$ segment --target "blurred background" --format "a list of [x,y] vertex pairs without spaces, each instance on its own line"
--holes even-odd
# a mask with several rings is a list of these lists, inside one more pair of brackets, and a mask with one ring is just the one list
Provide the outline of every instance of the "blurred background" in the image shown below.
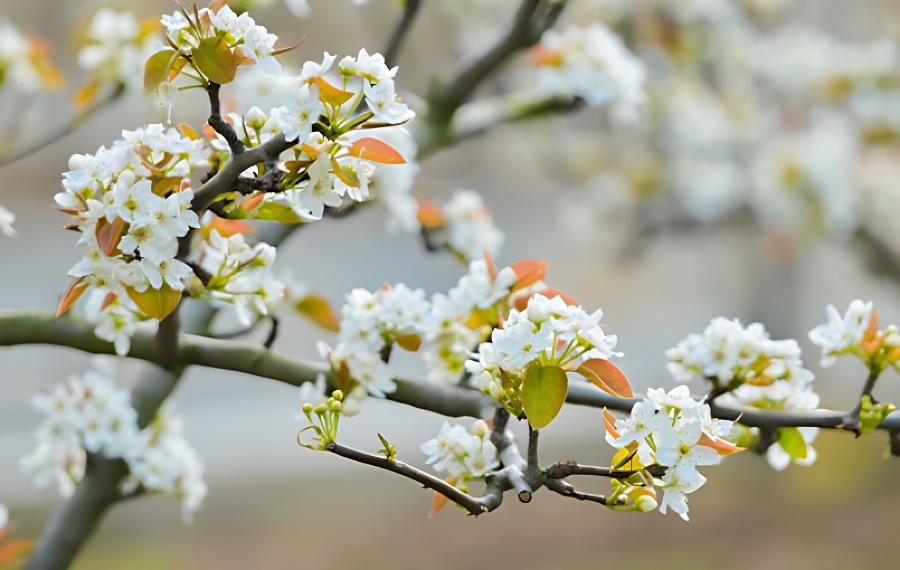
[[[653,513],[621,514],[540,492],[528,506],[510,500],[497,512],[475,520],[451,507],[426,521],[431,496],[409,481],[334,457],[301,449],[295,443],[299,400],[294,390],[277,383],[230,373],[191,369],[173,397],[185,419],[188,439],[204,458],[210,494],[191,527],[182,527],[175,499],[145,498],[115,507],[76,564],[76,569],[235,568],[404,568],[515,567],[520,569],[585,568],[614,564],[629,568],[714,568],[895,566],[899,549],[891,522],[900,510],[900,460],[883,458],[887,441],[880,432],[856,441],[846,433],[822,433],[817,441],[818,463],[777,473],[761,458],[746,452],[705,471],[710,483],[690,498],[691,523]],[[603,138],[607,122],[590,108],[575,115],[498,128],[483,137],[444,151],[424,162],[414,190],[421,196],[438,200],[460,187],[479,190],[507,238],[500,262],[532,257],[550,260],[549,280],[591,308],[603,307],[607,330],[618,335],[623,367],[637,389],[673,385],[665,369],[664,351],[720,314],[764,323],[774,338],[799,338],[825,407],[845,408],[862,386],[864,369],[851,361],[823,371],[805,333],[823,319],[827,302],[842,308],[853,298],[875,300],[882,323],[900,323],[900,282],[872,272],[872,264],[844,240],[815,240],[785,256],[760,226],[747,218],[647,236],[630,230],[630,222],[596,221],[588,236],[560,204],[573,182],[562,161],[546,160],[546,143]],[[17,213],[18,238],[0,240],[0,307],[51,309],[66,284],[65,271],[79,256],[51,201],[70,155],[110,143],[124,129],[166,116],[135,94],[98,113],[81,128],[38,153],[3,169],[0,203]],[[465,268],[448,255],[427,255],[417,237],[385,233],[382,212],[369,209],[351,218],[311,225],[279,249],[278,265],[338,305],[349,289],[401,282],[436,293],[454,284]],[[0,348],[0,500],[11,508],[17,536],[34,537],[61,500],[53,489],[35,490],[17,464],[31,449],[39,417],[29,406],[30,395],[87,366],[88,356],[68,349],[45,347]],[[44,36],[54,44],[54,60],[72,80],[64,92],[34,100],[22,144],[54,129],[72,114],[67,98],[77,86],[77,32],[98,5],[128,8],[147,18],[172,10],[171,2],[73,2],[0,0],[0,11],[26,33]],[[298,20],[279,3],[253,10],[254,17],[288,42],[306,36],[294,58],[315,60],[324,49],[340,55],[381,49],[399,11],[394,2],[376,0],[357,8],[348,0],[311,0],[312,17]],[[445,13],[427,0],[399,62],[398,84],[410,100],[454,67],[457,39]],[[443,417],[369,399],[361,415],[342,422],[346,443],[375,450],[377,430],[396,443],[402,459],[422,464],[418,446],[437,432]],[[823,0],[792,3],[792,19],[849,38],[896,37],[900,11],[893,2]],[[569,458],[598,465],[609,459],[599,411],[571,408],[544,435],[543,461]],[[288,319],[274,348],[287,354],[312,358],[321,333],[300,318]],[[202,96],[190,92],[179,99],[179,114],[200,125],[207,104]],[[884,401],[900,401],[900,379],[887,372],[876,393]],[[123,380],[132,381],[141,364],[123,365]]]

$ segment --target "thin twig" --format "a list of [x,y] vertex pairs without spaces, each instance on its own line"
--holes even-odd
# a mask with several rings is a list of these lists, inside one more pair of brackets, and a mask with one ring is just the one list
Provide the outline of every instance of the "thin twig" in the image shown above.
[[342,457],[398,474],[413,480],[441,494],[464,508],[473,516],[477,516],[490,510],[481,498],[473,497],[461,491],[454,486],[441,479],[405,463],[365,452],[341,445],[335,442],[326,444],[326,450]]
[[394,29],[383,53],[385,58],[385,62],[389,68],[395,65],[404,42],[410,30],[418,12],[420,5],[420,0],[406,0],[403,7],[403,14]]

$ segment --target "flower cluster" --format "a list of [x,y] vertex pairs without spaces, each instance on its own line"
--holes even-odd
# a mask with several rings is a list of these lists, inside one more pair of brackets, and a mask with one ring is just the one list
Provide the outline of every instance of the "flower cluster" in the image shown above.
[[645,97],[643,88],[644,76],[644,65],[629,52],[620,38],[602,24],[595,24],[584,28],[572,26],[561,31],[550,30],[545,33],[536,52],[536,59],[541,70],[540,81],[543,88],[551,93],[578,97],[593,105],[612,105],[615,115],[624,118],[634,118]]
[[846,311],[842,316],[832,304],[827,307],[828,322],[815,327],[809,334],[810,340],[822,349],[822,367],[830,367],[839,355],[852,355],[858,357],[869,367],[871,373],[877,376],[882,371],[889,366],[900,369],[900,333],[894,324],[883,330],[879,330],[877,314],[873,302],[864,302],[858,299],[851,302]]
[[468,431],[463,425],[445,422],[436,437],[422,444],[421,450],[427,457],[426,463],[439,472],[447,472],[453,484],[463,488],[466,481],[484,478],[487,474],[499,468],[500,464],[497,457],[497,449],[490,440],[490,430],[484,420],[476,420]]
[[[634,405],[630,417],[607,422],[607,441],[620,450],[613,462],[614,469],[620,469],[627,464],[629,469],[640,470],[656,465],[666,468],[663,475],[653,479],[653,484],[663,490],[664,496],[658,505],[664,515],[669,508],[683,519],[688,520],[687,495],[696,491],[705,484],[706,479],[696,468],[721,463],[721,455],[740,450],[723,439],[732,428],[731,422],[712,419],[709,405],[691,398],[689,389],[682,385],[668,392],[662,389],[649,389],[646,398]],[[614,494],[626,494],[632,490],[618,484]]]
[[[212,222],[208,222],[201,233],[205,234],[195,260],[196,265],[206,274],[205,284],[195,284],[194,296],[207,300],[216,307],[233,310],[237,321],[246,328],[260,318],[269,314],[269,309],[285,297],[285,284],[272,275],[272,267],[276,257],[276,249],[267,243],[248,244],[242,233],[232,233],[225,238]],[[210,213],[205,221],[215,216]]]
[[457,384],[462,379],[470,353],[489,334],[491,329],[498,321],[498,307],[507,304],[517,279],[515,271],[509,266],[493,274],[487,260],[480,259],[470,262],[468,271],[447,294],[438,293],[433,296],[428,331],[425,338],[424,359],[428,369],[427,380],[434,383]]
[[[188,55],[205,54],[207,50],[220,51],[222,45],[232,55],[226,61],[238,64],[261,64],[266,67],[276,69],[281,66],[275,58],[277,36],[271,33],[264,27],[259,25],[245,12],[239,15],[224,2],[218,2],[218,10],[210,7],[200,9],[195,17],[179,10],[162,17],[161,22],[172,45]],[[203,63],[197,63],[198,71],[204,72]],[[208,77],[215,81],[218,77]]]
[[413,290],[402,284],[387,286],[373,293],[363,289],[354,289],[347,297],[343,308],[337,344],[333,349],[321,342],[319,351],[330,360],[337,386],[350,393],[355,384],[361,385],[372,395],[383,397],[397,389],[388,365],[391,350],[394,344],[408,350],[418,350],[430,308],[422,289]]
[[795,340],[772,340],[761,323],[753,323],[745,328],[738,320],[720,317],[712,320],[702,334],[692,334],[665,353],[670,362],[667,366],[670,373],[678,382],[689,382],[695,380],[706,380],[723,389],[733,389],[745,384],[767,386],[780,381],[806,383],[812,380],[814,374],[803,368],[800,347]]
[[119,84],[134,89],[142,87],[143,76],[140,72],[144,62],[154,49],[160,47],[161,41],[157,35],[158,25],[154,20],[140,22],[133,13],[116,11],[108,8],[101,8],[94,15],[86,31],[87,44],[78,52],[78,63],[81,68],[89,72],[91,79],[87,86],[82,89],[81,97],[87,99],[101,86],[107,84]]
[[[530,297],[522,310],[512,309],[500,328],[492,330],[490,341],[480,344],[475,360],[466,361],[466,368],[472,375],[476,386],[506,407],[513,414],[529,413],[531,398],[530,384],[545,385],[549,382],[562,384],[563,394],[566,384],[564,370],[577,370],[581,364],[595,360],[606,361],[622,354],[614,351],[617,340],[616,335],[607,335],[599,325],[604,313],[599,309],[591,313],[567,301],[560,295],[550,297],[537,293]],[[530,415],[529,419],[534,427],[543,427],[544,422]],[[544,400],[548,395],[540,393],[534,395],[534,400]],[[540,379],[542,374],[552,375],[556,380]]]
[[110,458],[122,458],[128,463],[130,473],[123,485],[126,493],[140,488],[146,491],[170,494],[181,497],[186,520],[198,508],[207,492],[203,477],[203,466],[196,453],[183,438],[180,418],[163,409],[145,429],[139,429],[137,413],[132,406],[129,391],[116,386],[111,362],[97,357],[93,362],[93,368],[81,375],[75,375],[49,392],[36,395],[33,400],[34,409],[47,416],[35,435],[38,441],[36,449],[21,461],[23,468],[33,475],[36,484],[43,487],[55,483],[63,495],[70,495],[84,474],[88,452]]
[[[180,238],[199,225],[198,217],[191,209],[193,194],[190,184],[190,174],[206,164],[206,145],[182,135],[175,129],[153,124],[134,131],[123,131],[123,137],[108,148],[102,147],[93,155],[73,155],[69,162],[70,170],[63,175],[64,192],[58,193],[55,198],[58,209],[71,216],[69,227],[82,233],[78,241],[84,257],[68,272],[75,279],[60,303],[59,314],[65,312],[87,289],[92,288],[103,299],[100,313],[115,311],[134,314],[128,322],[148,318],[162,319],[175,307],[188,278],[194,274],[185,263],[177,258]],[[104,335],[98,330],[103,338],[116,341],[118,353],[123,354],[128,350],[127,336]]]
[[43,89],[58,87],[62,82],[62,76],[49,60],[47,45],[39,39],[26,37],[4,16],[0,16],[0,95],[8,90],[14,93],[32,94]]
[[[670,361],[667,367],[674,378],[679,382],[708,381],[715,387],[725,391],[716,401],[727,406],[738,408],[754,408],[769,411],[786,411],[799,412],[815,410],[819,404],[819,397],[813,390],[814,373],[804,368],[800,347],[795,340],[772,340],[761,324],[754,323],[744,328],[737,319],[716,318],[701,334],[693,334],[665,353]],[[782,470],[793,461],[801,465],[811,465],[816,459],[815,451],[811,445],[818,433],[818,428],[780,428],[778,440],[767,448],[767,460],[774,469]],[[758,440],[760,434],[757,429],[744,426],[736,426],[730,437],[742,442]]]

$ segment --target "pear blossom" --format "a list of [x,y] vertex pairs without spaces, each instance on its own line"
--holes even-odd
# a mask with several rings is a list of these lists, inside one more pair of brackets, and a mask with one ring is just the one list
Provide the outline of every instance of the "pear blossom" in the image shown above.
[[662,389],[650,389],[646,397],[634,406],[628,418],[615,420],[612,428],[608,427],[606,439],[615,448],[633,450],[640,464],[646,467],[657,465],[665,468],[663,476],[654,479],[654,484],[663,490],[663,498],[659,505],[660,512],[664,514],[670,508],[684,520],[688,520],[687,495],[696,491],[705,484],[706,478],[698,472],[698,467],[717,465],[721,462],[720,451],[714,446],[734,427],[731,421],[712,419],[709,405],[692,397],[686,385],[681,385],[667,392]]
[[539,58],[542,64],[540,78],[542,87],[552,93],[580,97],[592,105],[611,105],[616,115],[623,118],[633,118],[645,98],[643,87],[644,77],[644,68],[641,62],[627,50],[621,39],[602,24],[594,24],[585,28],[571,26],[561,31],[550,29],[542,37]]
[[0,95],[4,95],[8,92],[23,94],[33,94],[45,89],[56,87],[61,79],[58,70],[49,62],[46,46],[41,40],[24,36],[5,15],[0,15],[0,85]]
[[133,13],[124,11],[120,12],[107,8],[101,8],[95,12],[86,32],[88,43],[78,53],[78,63],[81,68],[89,72],[95,82],[106,82],[119,83],[133,89],[143,88],[143,62],[156,50],[162,48],[162,40],[152,32],[153,28],[139,21]]
[[55,483],[63,495],[71,494],[79,480],[83,477],[88,454],[98,454],[111,459],[123,458],[130,469],[124,485],[126,491],[140,486],[147,491],[174,495],[181,498],[186,521],[199,506],[207,492],[203,477],[203,465],[196,453],[183,438],[181,419],[166,407],[150,425],[142,430],[138,426],[137,413],[132,406],[130,391],[116,386],[114,365],[110,359],[97,357],[92,360],[92,368],[80,375],[74,375],[49,391],[35,395],[32,401],[33,408],[46,417],[36,433],[37,445],[35,450],[21,461],[22,468],[34,477],[35,484],[45,486]]
[[426,463],[439,472],[445,472],[460,484],[467,480],[480,479],[492,471],[500,467],[496,448],[490,440],[490,431],[484,420],[477,420],[468,431],[463,425],[445,422],[437,436],[423,444],[420,449],[428,457]]
[[497,253],[505,241],[505,236],[496,226],[480,195],[475,191],[461,189],[455,191],[450,201],[443,206],[447,234],[449,246],[467,259],[477,259],[486,250],[493,254]]
[[861,343],[873,317],[874,304],[856,299],[851,302],[845,314],[841,315],[833,305],[828,305],[827,310],[828,322],[814,328],[809,334],[810,340],[821,348],[822,352],[821,366],[830,367],[835,361],[837,356],[851,351]]

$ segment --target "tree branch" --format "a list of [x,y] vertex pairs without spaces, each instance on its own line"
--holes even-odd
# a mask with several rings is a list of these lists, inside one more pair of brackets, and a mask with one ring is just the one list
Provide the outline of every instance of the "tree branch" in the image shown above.
[[207,123],[220,135],[225,139],[231,151],[232,155],[238,155],[243,153],[246,149],[245,145],[240,139],[231,124],[224,120],[221,115],[220,92],[220,84],[210,81],[206,88],[208,95],[210,106],[210,114]]
[[375,455],[341,445],[335,442],[326,445],[326,450],[339,456],[395,473],[416,481],[429,488],[441,494],[466,509],[470,515],[476,516],[490,511],[495,499],[476,498],[465,493],[443,480],[439,478],[405,463],[387,458],[379,455]]
[[386,64],[389,68],[394,66],[407,36],[416,17],[420,4],[420,0],[406,0],[403,7],[403,13],[392,33],[387,45],[383,53],[384,55]]
[[[288,357],[254,344],[182,334],[180,340],[178,366],[183,367],[194,365],[241,372],[298,386],[308,381],[314,381],[319,373],[330,373],[325,364]],[[65,346],[96,354],[115,354],[112,344],[96,337],[90,323],[74,318],[55,319],[50,311],[16,311],[0,310],[0,346],[28,344],[47,344]],[[397,391],[388,396],[389,400],[449,416],[483,417],[497,405],[489,398],[474,390],[397,379]],[[847,412],[823,410],[807,413],[796,413],[727,408],[714,403],[710,406],[714,417],[735,421],[744,425],[763,428],[792,427],[816,427],[828,429],[843,429]],[[629,412],[638,400],[611,396],[583,382],[574,380],[570,383],[567,399],[569,404]],[[161,358],[152,335],[139,333],[133,337],[130,357],[160,364]],[[892,412],[878,428],[887,430],[900,430],[900,412]]]

